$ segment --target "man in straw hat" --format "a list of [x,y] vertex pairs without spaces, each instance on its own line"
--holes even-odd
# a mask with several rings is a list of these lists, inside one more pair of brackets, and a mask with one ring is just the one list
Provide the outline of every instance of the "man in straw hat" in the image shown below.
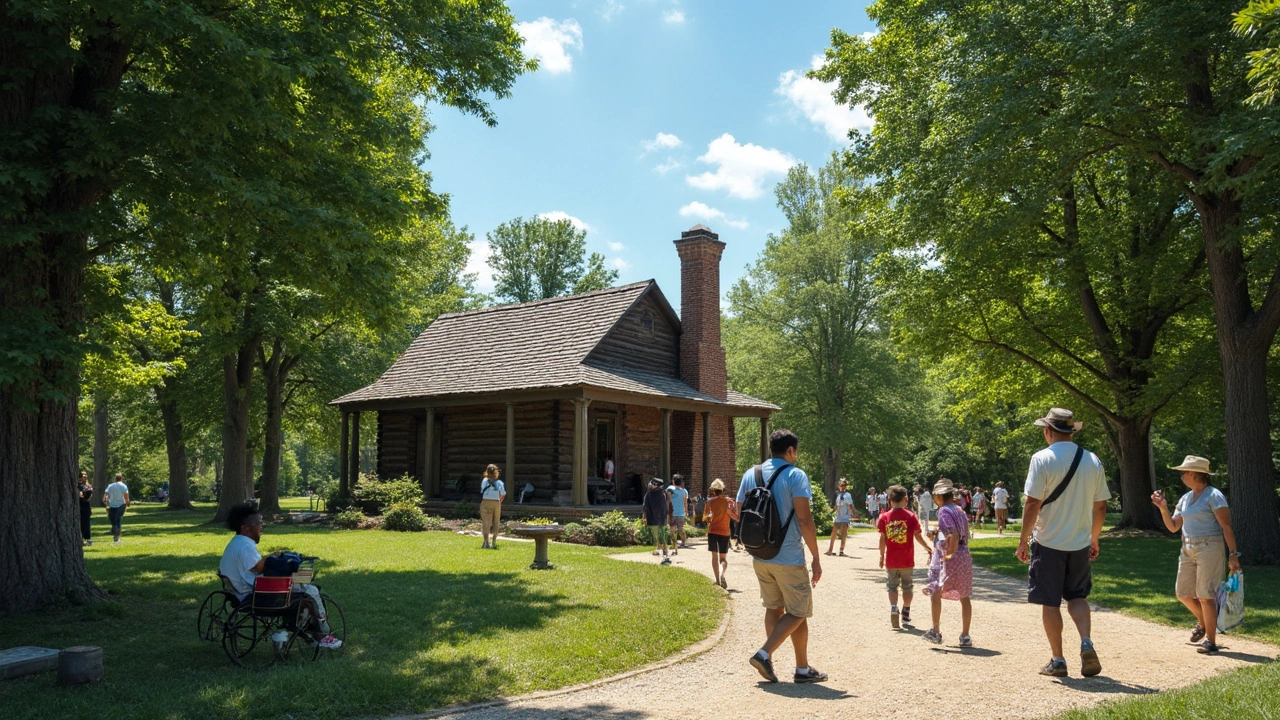
[[1046,416],[1035,421],[1042,429],[1047,448],[1036,453],[1031,459],[1024,491],[1026,496],[1020,540],[1016,555],[1023,563],[1030,563],[1028,603],[1042,605],[1042,620],[1053,658],[1039,673],[1054,677],[1066,677],[1068,670],[1063,649],[1061,604],[1064,599],[1081,638],[1081,674],[1087,677],[1101,673],[1101,665],[1091,638],[1091,615],[1087,598],[1091,589],[1091,561],[1099,555],[1099,537],[1105,517],[1106,502],[1110,497],[1103,468],[1096,455],[1083,449],[1074,442],[1075,433],[1083,427],[1070,410],[1052,407]]

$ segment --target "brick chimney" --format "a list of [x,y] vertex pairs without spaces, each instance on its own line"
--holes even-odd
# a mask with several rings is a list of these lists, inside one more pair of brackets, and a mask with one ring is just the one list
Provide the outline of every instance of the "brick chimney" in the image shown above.
[[681,261],[681,308],[680,367],[681,379],[696,390],[721,400],[727,399],[726,358],[721,342],[719,264],[725,244],[718,239],[718,235],[703,225],[697,224],[674,241]]

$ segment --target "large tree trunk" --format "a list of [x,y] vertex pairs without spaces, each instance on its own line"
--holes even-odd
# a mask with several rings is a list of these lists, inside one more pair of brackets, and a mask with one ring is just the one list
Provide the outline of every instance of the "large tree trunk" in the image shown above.
[[823,449],[821,455],[824,473],[823,490],[828,499],[834,497],[840,472],[842,452],[839,448],[828,447]]
[[1163,524],[1149,498],[1153,491],[1149,447],[1150,419],[1125,419],[1111,424],[1116,435],[1114,445],[1120,469],[1119,490],[1122,515],[1116,528],[1130,528],[1146,530],[1163,530]]
[[95,507],[101,506],[104,489],[110,483],[108,461],[109,437],[109,402],[105,393],[96,393],[94,399],[93,423],[94,433],[93,458],[93,479],[94,493],[90,503]]
[[254,337],[241,346],[237,352],[223,356],[224,380],[224,416],[222,432],[223,446],[222,478],[218,509],[213,522],[223,522],[232,506],[253,498],[253,482],[248,465],[249,418],[252,398],[250,390],[260,337]]
[[266,395],[266,416],[264,430],[264,445],[262,479],[259,507],[264,512],[280,512],[279,499],[279,477],[282,448],[282,421],[284,409],[284,385],[287,365],[284,360],[283,341],[277,338],[272,344],[272,351],[269,357],[260,351],[260,358]]
[[1217,197],[1194,196],[1201,223],[1211,281],[1220,360],[1223,372],[1231,517],[1238,545],[1247,563],[1280,563],[1280,520],[1277,516],[1276,475],[1273,463],[1267,397],[1266,370],[1267,353],[1280,323],[1280,295],[1274,277],[1262,307],[1256,312],[1250,299],[1244,254],[1235,232],[1243,204],[1229,192]]
[[168,509],[177,510],[188,510],[193,509],[190,498],[187,452],[184,435],[184,428],[173,390],[163,387],[156,389],[164,427],[168,466],[169,492]]

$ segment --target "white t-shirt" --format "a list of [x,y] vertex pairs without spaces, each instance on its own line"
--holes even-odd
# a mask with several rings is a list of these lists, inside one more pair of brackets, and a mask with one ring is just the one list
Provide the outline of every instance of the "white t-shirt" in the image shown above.
[[482,495],[482,500],[501,500],[505,493],[505,487],[503,481],[499,479],[492,480],[484,479],[481,481]]
[[926,513],[931,512],[935,509],[931,494],[927,492],[924,492],[916,496],[917,504],[920,512]]
[[250,570],[262,559],[256,545],[251,538],[238,533],[226,546],[219,565],[219,573],[229,578],[234,588],[238,599],[242,599],[252,592],[255,575]]
[[115,481],[107,486],[104,492],[104,496],[110,507],[115,508],[125,505],[125,498],[129,491],[127,485],[120,481]]
[[[1095,454],[1085,451],[1070,485],[1058,499],[1041,509],[1033,534],[1035,541],[1041,545],[1058,550],[1072,552],[1090,546],[1094,503],[1111,498],[1106,482],[1103,466]],[[1078,446],[1073,442],[1058,442],[1034,454],[1030,462],[1024,492],[1028,497],[1041,500],[1047,498],[1057,487],[1069,470]]]
[[1007,509],[1007,505],[1009,494],[1005,488],[1001,487],[996,487],[992,493],[992,497],[995,509]]
[[614,462],[611,460],[607,460],[604,466],[604,474],[606,478],[612,478],[615,468]]
[[867,508],[869,512],[876,512],[879,508],[877,496],[872,494],[868,494],[866,500]]
[[886,493],[881,493],[877,495],[877,499],[878,507],[883,510],[887,511],[889,508],[888,497]]

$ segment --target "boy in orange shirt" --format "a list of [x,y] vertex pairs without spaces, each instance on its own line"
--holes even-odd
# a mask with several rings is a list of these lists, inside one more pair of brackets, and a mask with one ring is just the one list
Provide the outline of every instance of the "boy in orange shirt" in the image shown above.
[[[876,525],[879,532],[880,567],[886,569],[886,580],[891,609],[891,626],[896,629],[900,627],[900,621],[910,623],[910,610],[913,586],[914,555],[913,537],[929,554],[933,552],[924,539],[921,527],[916,514],[907,509],[908,491],[900,485],[894,485],[887,489],[888,499],[892,509],[880,515]],[[903,601],[901,616],[897,605],[899,585],[902,589]]]

